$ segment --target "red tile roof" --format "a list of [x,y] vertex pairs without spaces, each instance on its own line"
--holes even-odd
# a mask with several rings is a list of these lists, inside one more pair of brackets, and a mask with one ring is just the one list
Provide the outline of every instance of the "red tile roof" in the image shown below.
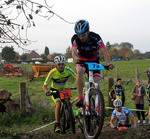
[[32,58],[41,58],[41,56],[37,53],[35,51],[31,51],[31,53],[25,53],[25,54],[27,57],[26,61],[27,60],[32,60]]

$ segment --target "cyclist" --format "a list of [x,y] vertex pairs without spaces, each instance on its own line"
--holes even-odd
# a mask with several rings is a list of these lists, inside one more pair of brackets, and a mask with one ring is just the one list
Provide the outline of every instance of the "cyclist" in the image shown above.
[[113,123],[114,118],[115,120],[115,116],[119,119],[120,123],[119,122],[119,127],[131,127],[131,119],[133,119],[134,123],[133,129],[134,128],[138,127],[137,126],[136,123],[136,119],[135,117],[128,108],[124,107],[122,107],[122,101],[121,99],[117,99],[115,100],[114,100],[113,104],[115,108],[112,113],[110,120],[110,124],[111,128],[117,128]]
[[125,98],[125,92],[124,88],[121,84],[121,78],[118,78],[116,82],[117,84],[113,86],[110,90],[109,95],[112,102],[116,99],[121,99],[122,101],[122,106],[124,106]]
[[[111,60],[107,50],[100,36],[97,34],[93,32],[89,31],[89,24],[87,20],[81,20],[83,19],[79,20],[75,23],[75,28],[74,28],[76,35],[75,33],[71,39],[72,47],[72,56],[75,64],[78,64],[76,65],[77,77],[76,83],[78,94],[79,99],[78,102],[77,101],[76,106],[81,107],[83,106],[83,88],[84,84],[83,79],[84,72],[88,71],[87,70],[85,66],[84,68],[80,63],[80,61],[89,62],[94,62],[99,63],[100,58],[99,53],[99,49],[104,56],[104,57],[106,64],[110,67],[108,68],[113,69],[115,64],[111,63]],[[98,83],[98,87],[100,90],[100,77],[101,79],[100,71],[94,71],[94,81]]]
[[[55,68],[50,71],[44,83],[43,88],[43,89],[46,94],[46,96],[50,96],[51,95],[51,91],[57,91],[57,93],[52,95],[52,98],[56,104],[55,112],[55,116],[56,122],[54,129],[54,132],[59,133],[60,131],[60,111],[61,103],[59,94],[59,90],[63,90],[64,89],[66,84],[69,77],[71,76],[76,79],[76,73],[70,68],[65,66],[65,64],[66,60],[64,56],[57,56],[54,58]],[[52,81],[50,89],[50,92],[48,88],[49,87],[47,87],[50,82],[51,81]]]
[[149,112],[148,111],[149,122],[148,122],[150,125],[150,81],[149,81],[147,86],[146,87],[146,95],[148,100]]

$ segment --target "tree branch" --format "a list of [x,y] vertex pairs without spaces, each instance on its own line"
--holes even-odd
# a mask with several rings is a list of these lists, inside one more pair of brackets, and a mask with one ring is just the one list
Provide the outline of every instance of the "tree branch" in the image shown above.
[[[74,22],[70,22],[66,20],[62,17],[50,9],[54,8],[53,7],[48,5],[47,0],[43,0],[44,3],[43,4],[36,2],[32,0],[0,0],[0,43],[14,43],[20,48],[24,50],[25,49],[23,47],[29,44],[33,41],[31,41],[28,38],[28,29],[33,26],[35,26],[34,17],[37,15],[47,19],[48,20],[54,16],[54,15],[58,17],[60,19],[69,24],[74,24]],[[18,22],[18,18],[22,15],[24,15],[26,22],[26,26],[24,23],[22,24]],[[22,32],[25,31],[26,37],[26,39],[23,39],[21,32]],[[17,11],[17,15],[16,16],[12,16],[15,13],[15,15]],[[12,17],[14,18],[12,19],[11,17]],[[20,46],[24,46],[22,47]]]

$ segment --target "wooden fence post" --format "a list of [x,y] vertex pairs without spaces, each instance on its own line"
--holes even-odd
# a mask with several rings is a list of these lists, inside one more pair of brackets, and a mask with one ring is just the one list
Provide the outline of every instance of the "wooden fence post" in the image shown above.
[[[108,93],[110,90],[114,83],[114,79],[112,78],[108,78]],[[114,106],[113,105],[109,96],[109,92],[108,94],[108,106],[110,107]]]
[[118,80],[119,76],[119,70],[120,69],[116,68],[116,77]]
[[20,108],[22,112],[23,116],[25,116],[25,104],[26,106],[25,101],[26,87],[26,83],[25,82],[21,82],[20,85]]

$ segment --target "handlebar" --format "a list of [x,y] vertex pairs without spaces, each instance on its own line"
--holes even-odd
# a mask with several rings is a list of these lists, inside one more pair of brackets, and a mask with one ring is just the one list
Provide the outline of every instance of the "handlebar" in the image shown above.
[[103,65],[106,70],[109,70],[109,66],[105,65]]
[[78,88],[75,86],[70,88],[72,90],[76,90]]
[[87,62],[81,61],[77,64],[82,64],[80,65],[87,68],[88,67],[88,63],[94,63],[98,65],[101,65],[105,68],[103,69],[109,70],[109,66],[100,64],[99,63],[91,62]]
[[[60,93],[59,92],[58,90],[51,90],[47,92],[46,91],[46,96],[48,96],[58,93],[56,92]],[[77,88],[75,85],[74,87],[62,89],[65,90],[69,89],[72,90],[76,90]]]

